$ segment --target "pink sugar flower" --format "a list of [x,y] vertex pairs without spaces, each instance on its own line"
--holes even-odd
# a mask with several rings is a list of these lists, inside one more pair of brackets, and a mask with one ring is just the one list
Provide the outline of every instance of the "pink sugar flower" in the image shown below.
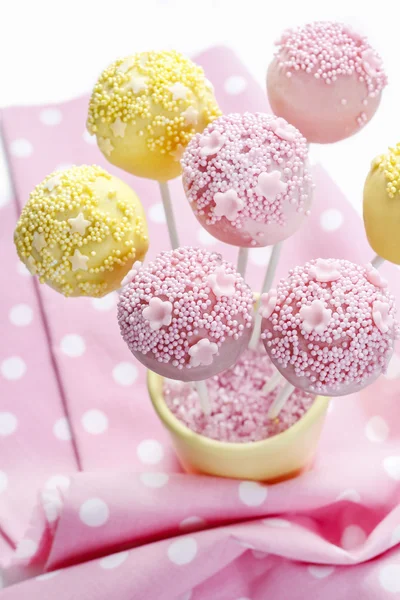
[[244,206],[244,202],[239,198],[237,193],[234,189],[230,189],[223,193],[219,192],[214,195],[214,200],[215,204],[214,213],[217,217],[226,217],[228,220],[233,221],[237,218],[238,213],[243,206]]
[[366,277],[369,282],[376,287],[381,288],[386,288],[388,284],[386,280],[381,275],[377,269],[372,266],[370,263],[366,265]]
[[268,293],[262,294],[260,300],[260,306],[259,311],[261,315],[264,319],[268,319],[272,314],[275,308],[277,301],[277,289],[271,289]]
[[235,275],[231,274],[227,274],[222,266],[215,268],[215,272],[207,276],[207,280],[212,290],[217,298],[224,296],[230,297],[234,295],[235,291]]
[[330,282],[338,280],[341,276],[339,268],[339,264],[335,261],[331,261],[322,259],[318,259],[315,265],[310,268],[310,273],[317,281],[322,282]]
[[210,342],[208,338],[203,338],[194,345],[189,349],[190,360],[190,364],[192,367],[205,366],[211,365],[213,361],[213,356],[218,353],[218,348],[217,344]]
[[372,314],[373,320],[377,328],[383,333],[387,333],[393,324],[393,317],[389,313],[390,307],[387,302],[382,302],[378,300],[373,302],[372,309]]
[[171,324],[172,318],[172,303],[168,301],[164,301],[157,297],[150,298],[149,306],[144,309],[142,314],[144,318],[148,321],[151,329],[154,330],[159,330],[163,326],[167,326]]
[[278,194],[285,194],[288,185],[281,180],[282,175],[279,171],[275,170],[270,173],[265,172],[261,173],[258,177],[258,184],[256,187],[256,193],[266,198],[271,201],[275,200]]
[[308,333],[314,332],[320,335],[326,330],[331,320],[332,313],[332,309],[327,309],[323,301],[317,299],[312,302],[310,306],[304,306],[300,309],[299,313],[302,320],[302,328]]
[[206,156],[210,156],[218,153],[218,152],[223,146],[225,142],[224,138],[219,131],[214,130],[210,135],[206,136],[202,136],[200,140],[200,145],[201,149],[200,152],[201,156],[205,157]]

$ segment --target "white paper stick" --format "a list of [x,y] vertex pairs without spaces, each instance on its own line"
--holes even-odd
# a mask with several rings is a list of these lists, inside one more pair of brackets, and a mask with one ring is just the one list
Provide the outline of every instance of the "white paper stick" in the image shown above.
[[[260,293],[260,296],[271,288],[278,263],[282,246],[282,242],[280,242],[273,246],[273,247],[263,283]],[[249,349],[255,350],[258,344],[261,332],[261,326],[262,318],[259,312],[260,299],[255,305],[255,321],[252,336],[249,345]]]
[[242,246],[239,250],[238,254],[237,265],[237,271],[241,274],[243,278],[245,277],[248,259],[248,248],[242,248]]
[[162,200],[167,223],[168,230],[172,249],[175,249],[179,247],[179,242],[177,230],[173,211],[172,206],[170,193],[169,188],[167,182],[158,182],[159,184]]
[[211,412],[211,408],[209,400],[208,391],[206,381],[195,381],[195,387],[197,391],[202,409],[205,415],[209,415]]
[[384,259],[378,255],[376,255],[371,262],[372,266],[377,269],[385,262],[385,259]]
[[283,378],[281,374],[277,369],[273,374],[268,382],[263,386],[262,391],[264,393],[269,393],[273,391],[279,384]]
[[286,383],[272,404],[267,414],[268,418],[273,419],[277,417],[295,388],[290,382],[286,382]]

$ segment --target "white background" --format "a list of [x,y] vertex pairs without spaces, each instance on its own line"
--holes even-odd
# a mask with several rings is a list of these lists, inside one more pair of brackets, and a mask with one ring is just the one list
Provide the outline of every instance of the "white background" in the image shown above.
[[400,11],[400,0],[383,0],[379,2],[351,0],[204,0],[63,0],[0,0],[1,11],[0,48],[0,107],[17,104],[36,104],[62,101],[89,91],[101,70],[116,58],[141,50],[173,48],[191,55],[214,44],[226,44],[234,50],[263,87],[265,72],[273,50],[273,43],[284,28],[314,20],[334,19],[347,22],[367,35],[382,55],[390,81],[377,114],[364,130],[346,141],[331,145],[311,147],[313,158],[322,162],[345,193],[351,203],[360,211],[363,183],[372,158],[400,140],[400,123],[399,20],[396,13]]

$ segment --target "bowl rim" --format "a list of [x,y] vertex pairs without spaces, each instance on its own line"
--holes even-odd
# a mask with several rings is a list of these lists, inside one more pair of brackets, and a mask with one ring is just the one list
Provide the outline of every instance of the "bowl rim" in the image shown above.
[[150,398],[154,408],[159,417],[166,427],[177,436],[187,442],[192,442],[196,443],[204,448],[217,449],[223,452],[228,451],[235,453],[242,453],[251,449],[263,448],[267,445],[283,444],[291,438],[307,430],[312,423],[320,416],[326,412],[330,401],[330,397],[321,396],[317,396],[308,411],[293,425],[284,431],[269,438],[253,442],[224,442],[210,438],[195,432],[181,422],[170,410],[165,402],[162,388],[164,377],[150,370],[147,370],[147,385]]

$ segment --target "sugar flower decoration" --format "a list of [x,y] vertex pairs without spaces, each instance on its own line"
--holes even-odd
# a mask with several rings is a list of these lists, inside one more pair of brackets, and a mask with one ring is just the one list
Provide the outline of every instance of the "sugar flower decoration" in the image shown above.
[[302,328],[308,333],[314,332],[317,334],[322,334],[327,328],[331,320],[332,313],[332,309],[327,309],[323,301],[317,299],[312,302],[310,306],[302,306],[299,312],[300,317],[302,320]]
[[200,139],[200,145],[201,149],[200,152],[201,156],[210,156],[216,154],[223,146],[225,142],[224,137],[217,131],[213,131],[210,135],[206,136],[202,136]]
[[142,311],[143,318],[147,320],[152,330],[159,330],[161,327],[170,325],[172,320],[172,310],[173,308],[172,303],[168,301],[164,301],[157,297],[154,297],[150,299],[149,305]]
[[379,301],[374,301],[372,307],[372,317],[375,324],[378,329],[383,333],[387,333],[393,324],[393,316],[389,315],[389,311],[390,307],[388,303]]
[[330,282],[338,280],[341,276],[339,268],[339,264],[335,261],[331,261],[322,259],[318,259],[315,265],[310,268],[310,274],[319,282]]
[[203,338],[189,349],[190,360],[190,364],[192,367],[205,366],[211,365],[213,361],[213,357],[218,351],[218,347],[216,343],[210,342],[208,338]]
[[277,289],[272,289],[267,293],[262,294],[260,300],[260,306],[259,311],[262,318],[267,319],[271,316],[276,306],[277,300]]
[[142,262],[138,261],[135,261],[135,262],[130,270],[121,281],[121,288],[125,287],[127,284],[131,282],[138,272],[142,266]]
[[366,265],[366,277],[369,282],[376,287],[381,288],[385,288],[388,284],[386,280],[381,275],[377,269],[372,266],[370,263]]
[[276,198],[278,194],[282,194],[286,192],[287,188],[287,184],[281,180],[282,175],[279,171],[275,170],[270,173],[265,172],[261,173],[258,177],[258,184],[255,189],[256,193],[272,201]]
[[233,221],[237,218],[238,212],[244,207],[244,203],[238,196],[237,192],[233,189],[230,189],[223,193],[217,192],[214,196],[214,200],[215,204],[214,213],[217,217],[226,217],[228,220]]
[[271,127],[274,133],[280,138],[286,141],[290,142],[295,139],[295,131],[293,127],[282,118],[280,116],[272,122]]
[[235,291],[235,275],[231,274],[227,274],[222,266],[215,268],[215,272],[207,276],[207,281],[215,295],[218,298],[225,296],[229,297],[234,295]]

